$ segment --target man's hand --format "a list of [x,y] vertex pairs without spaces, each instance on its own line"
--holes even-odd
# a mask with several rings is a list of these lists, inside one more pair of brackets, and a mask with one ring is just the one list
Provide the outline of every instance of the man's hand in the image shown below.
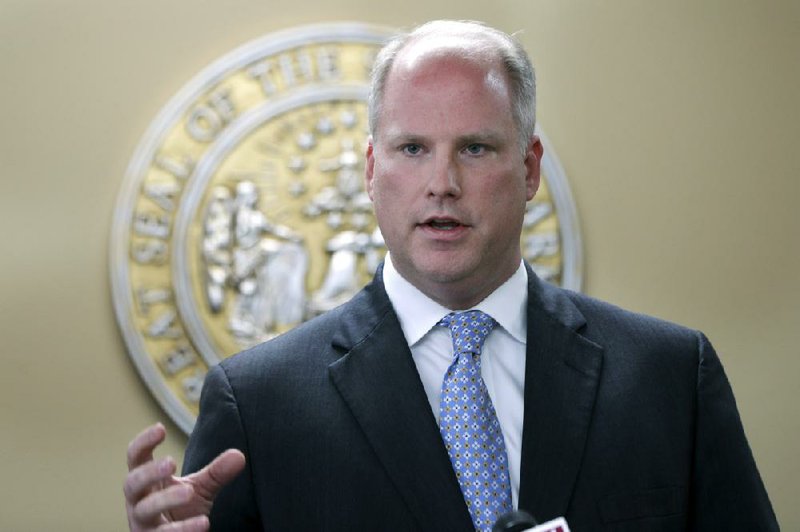
[[141,432],[129,444],[127,454],[129,472],[123,485],[130,532],[157,531],[161,532],[174,531],[191,532],[209,530],[208,516],[215,496],[222,487],[231,481],[244,469],[245,456],[238,450],[230,449],[221,454],[202,470],[184,477],[173,476],[177,465],[171,457],[154,460],[153,451],[165,439],[166,433],[164,426],[158,423]]

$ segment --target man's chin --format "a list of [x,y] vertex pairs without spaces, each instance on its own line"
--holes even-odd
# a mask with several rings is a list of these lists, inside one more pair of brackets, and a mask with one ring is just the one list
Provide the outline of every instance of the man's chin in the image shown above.
[[435,286],[440,289],[454,288],[468,281],[475,271],[469,264],[452,258],[448,260],[424,261],[420,261],[414,264],[414,279],[409,279],[412,283],[419,288]]

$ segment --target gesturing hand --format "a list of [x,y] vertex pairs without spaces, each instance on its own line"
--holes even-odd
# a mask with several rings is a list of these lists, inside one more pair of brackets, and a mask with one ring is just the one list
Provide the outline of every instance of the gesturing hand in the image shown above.
[[161,532],[174,531],[192,532],[209,530],[208,516],[215,496],[222,487],[234,479],[244,469],[245,457],[240,451],[233,449],[225,451],[203,469],[185,477],[173,476],[177,465],[171,457],[154,460],[153,451],[166,438],[165,428],[159,423],[144,430],[133,439],[128,446],[127,457],[129,472],[124,483],[124,490],[129,527],[132,532],[157,531]]

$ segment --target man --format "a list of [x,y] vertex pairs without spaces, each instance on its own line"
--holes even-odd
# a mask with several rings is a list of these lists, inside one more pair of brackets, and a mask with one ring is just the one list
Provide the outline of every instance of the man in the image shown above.
[[131,442],[125,491],[131,530],[206,530],[209,513],[214,530],[489,530],[491,521],[510,507],[525,509],[542,520],[564,515],[574,530],[773,530],[778,526],[742,430],[730,388],[713,349],[702,334],[624,310],[542,283],[521,259],[519,241],[525,205],[538,191],[542,145],[534,133],[534,77],[526,53],[507,35],[479,24],[441,21],[427,24],[387,45],[377,59],[370,102],[371,136],[367,151],[366,185],[390,254],[373,282],[346,304],[272,341],[230,358],[208,373],[200,415],[186,452],[185,477],[173,477],[174,461],[152,459],[153,448],[164,438],[163,426],[150,427]]

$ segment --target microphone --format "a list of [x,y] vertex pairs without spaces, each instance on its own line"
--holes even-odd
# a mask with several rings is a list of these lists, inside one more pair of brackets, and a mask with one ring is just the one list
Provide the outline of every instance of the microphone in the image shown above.
[[503,515],[493,524],[492,532],[523,532],[539,524],[538,523],[535,518],[527,512],[523,510],[516,510]]
[[533,516],[526,512],[521,510],[517,510],[503,515],[497,520],[492,529],[492,532],[571,532],[565,519],[561,517],[539,524]]

